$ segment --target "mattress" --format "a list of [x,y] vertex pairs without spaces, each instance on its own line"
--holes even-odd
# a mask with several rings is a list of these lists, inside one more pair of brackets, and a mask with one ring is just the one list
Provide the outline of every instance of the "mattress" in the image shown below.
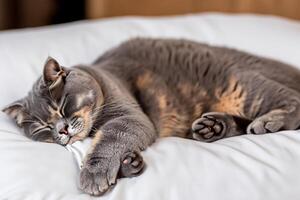
[[[257,136],[247,135],[225,139],[212,143],[205,143],[179,138],[169,138],[159,139],[142,154],[147,166],[145,171],[140,177],[120,179],[113,190],[101,197],[92,197],[81,192],[78,188],[80,162],[90,142],[89,140],[78,142],[71,146],[65,147],[59,145],[31,141],[24,136],[22,132],[8,117],[0,113],[0,199],[41,200],[55,200],[98,199],[109,200],[113,199],[124,200],[195,200],[203,199],[208,200],[264,200],[268,199],[277,200],[287,199],[292,200],[300,199],[300,131],[284,131],[276,133]],[[48,56],[54,57],[64,66],[70,66],[81,63],[86,64],[90,63],[106,50],[129,38],[138,36],[149,37],[161,37],[184,38],[216,45],[221,45],[235,48],[286,62],[300,68],[300,22],[271,16],[247,15],[228,15],[217,13],[206,13],[202,14],[153,18],[127,17],[90,21],[84,21],[47,27],[0,32],[0,104],[1,108],[13,101],[23,97],[30,89],[34,81],[41,75],[43,64]]]

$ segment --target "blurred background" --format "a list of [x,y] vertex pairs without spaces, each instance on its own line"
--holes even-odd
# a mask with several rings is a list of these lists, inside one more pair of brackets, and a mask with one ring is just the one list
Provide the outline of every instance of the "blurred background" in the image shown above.
[[271,14],[296,19],[300,19],[300,0],[0,0],[0,30],[40,26],[63,23],[73,21],[85,19],[92,19],[119,16],[133,15],[152,16],[170,15],[195,13],[211,11],[216,12],[241,13],[248,13]]

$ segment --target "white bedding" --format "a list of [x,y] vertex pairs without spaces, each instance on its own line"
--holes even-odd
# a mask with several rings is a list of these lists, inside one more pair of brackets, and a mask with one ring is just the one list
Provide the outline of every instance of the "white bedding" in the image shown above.
[[[142,18],[132,17],[80,22],[70,24],[34,29],[0,32],[0,108],[11,102],[24,96],[36,79],[41,73],[43,64],[48,55],[55,57],[65,66],[81,63],[90,63],[107,49],[130,37],[139,36],[164,37],[186,38],[218,45],[224,45],[237,48],[261,55],[275,58],[300,67],[300,23],[280,18],[246,15],[201,14],[175,17],[159,18]],[[277,200],[300,200],[300,131],[285,131],[279,133],[260,136],[249,135],[222,140],[209,144],[177,138],[160,139],[143,153],[147,166],[146,170],[140,177],[120,180],[112,191],[99,199],[138,200],[191,200],[195,199],[216,200],[264,200],[268,199]],[[89,141],[82,143],[76,143],[71,147],[65,148],[59,145],[34,142],[24,137],[21,132],[5,115],[0,113],[0,199],[40,200],[69,199],[93,199],[77,189],[79,168],[76,158],[80,160]]]

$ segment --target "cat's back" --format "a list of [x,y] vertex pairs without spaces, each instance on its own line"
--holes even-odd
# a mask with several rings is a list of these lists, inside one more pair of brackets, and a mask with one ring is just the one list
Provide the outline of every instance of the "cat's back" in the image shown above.
[[[217,76],[229,76],[238,72],[256,72],[268,78],[287,85],[295,90],[300,91],[300,72],[295,68],[285,63],[259,56],[232,48],[211,45],[199,42],[184,39],[138,38],[133,38],[122,43],[118,46],[108,51],[99,58],[96,63],[108,61],[113,64],[109,66],[117,73],[120,72],[124,74],[139,70],[148,70],[167,79],[174,77],[185,78],[195,81],[200,81],[204,79],[214,78],[212,77],[205,77],[206,74],[220,74]],[[207,71],[213,72],[215,73],[207,73]]]
[[124,57],[138,60],[149,61],[157,61],[155,62],[164,61],[171,61],[172,56],[177,56],[190,54],[194,52],[201,53],[207,52],[212,50],[212,47],[206,44],[192,41],[183,39],[170,39],[140,38],[134,38],[126,41],[122,43],[116,47],[108,51],[101,56],[96,62],[97,63],[103,60],[108,59],[124,58]]

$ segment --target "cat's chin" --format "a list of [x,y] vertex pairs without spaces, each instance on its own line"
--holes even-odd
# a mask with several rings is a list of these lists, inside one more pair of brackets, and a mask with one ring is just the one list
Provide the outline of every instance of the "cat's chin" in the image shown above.
[[76,142],[79,141],[81,141],[85,138],[80,137],[75,135],[75,136],[70,137],[70,138],[67,144],[65,145],[71,145]]
[[57,143],[63,146],[64,146],[68,145],[72,137],[69,137],[67,138],[62,141],[61,141]]
[[53,140],[53,143],[56,143],[60,145],[65,146],[69,143],[72,137],[73,136],[66,135],[65,135],[61,136],[62,137],[55,139],[57,140]]

